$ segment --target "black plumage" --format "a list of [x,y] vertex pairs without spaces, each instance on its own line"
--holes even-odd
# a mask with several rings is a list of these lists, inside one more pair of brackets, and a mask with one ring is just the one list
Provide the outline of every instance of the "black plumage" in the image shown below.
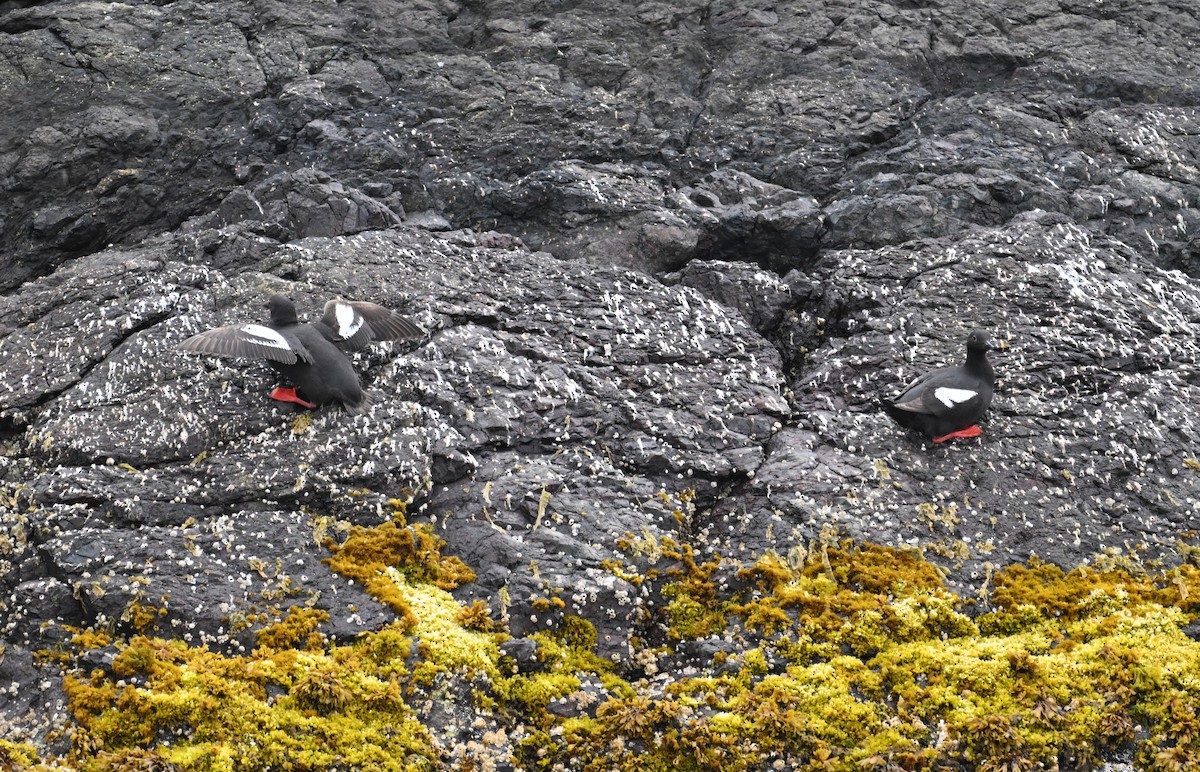
[[987,334],[980,330],[973,330],[967,338],[965,362],[961,366],[940,368],[921,376],[908,385],[896,399],[881,401],[885,410],[901,427],[919,432],[935,442],[942,442],[953,438],[979,436],[982,432],[976,424],[984,415],[992,402],[995,384],[995,374],[986,354],[992,347]]
[[372,400],[362,390],[358,375],[345,351],[361,350],[374,340],[417,340],[425,335],[424,330],[400,314],[374,303],[336,299],[327,301],[319,321],[300,323],[294,304],[285,296],[275,295],[269,299],[270,321],[266,326],[252,323],[219,327],[193,336],[178,346],[185,351],[264,360],[293,384],[293,388],[277,388],[270,394],[273,398],[313,407],[337,401],[353,414],[366,412]]

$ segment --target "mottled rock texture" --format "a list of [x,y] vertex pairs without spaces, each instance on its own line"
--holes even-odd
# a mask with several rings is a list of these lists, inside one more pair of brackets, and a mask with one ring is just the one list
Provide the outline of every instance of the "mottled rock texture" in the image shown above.
[[[517,638],[576,613],[598,626],[600,653],[628,665],[633,640],[655,640],[638,588],[604,567],[626,534],[648,542],[666,535],[737,562],[802,543],[831,527],[858,538],[924,548],[958,589],[974,593],[996,567],[1037,555],[1065,566],[1129,556],[1172,561],[1200,527],[1200,111],[1200,24],[1190,2],[732,2],[244,2],[59,2],[6,4],[0,14],[0,184],[6,204],[0,212],[0,610],[0,709],[18,732],[41,737],[47,696],[28,652],[62,645],[70,627],[105,623],[235,649],[246,644],[263,609],[309,604],[331,613],[323,631],[339,640],[381,625],[391,611],[327,568],[325,541],[405,507],[410,520],[428,521],[479,577],[456,594],[495,605]],[[173,346],[202,328],[262,318],[269,294],[286,293],[311,314],[332,294],[385,303],[425,326],[427,340],[372,347],[354,360],[379,405],[369,417],[324,410],[308,419],[267,397],[274,375],[265,365],[178,354]],[[967,329],[992,330],[999,389],[982,439],[932,447],[891,425],[876,401],[925,369],[958,361]]]

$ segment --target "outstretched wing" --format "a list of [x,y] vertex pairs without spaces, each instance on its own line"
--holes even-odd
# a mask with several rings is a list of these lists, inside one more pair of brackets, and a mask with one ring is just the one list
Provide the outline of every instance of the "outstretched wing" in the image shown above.
[[298,361],[312,363],[311,354],[294,338],[286,337],[277,330],[259,324],[245,324],[220,327],[197,334],[184,341],[178,346],[180,350],[224,356],[263,359],[284,364],[294,364]]
[[426,333],[423,329],[399,313],[374,303],[334,299],[325,303],[321,324],[331,333],[326,336],[339,345],[352,350],[358,350],[375,340],[412,340],[424,337]]

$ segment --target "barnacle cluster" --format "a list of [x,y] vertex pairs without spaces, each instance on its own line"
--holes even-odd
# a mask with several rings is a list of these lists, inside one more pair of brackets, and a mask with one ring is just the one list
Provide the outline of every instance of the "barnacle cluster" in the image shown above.
[[[680,769],[961,770],[1089,769],[1116,757],[1153,772],[1200,768],[1200,644],[1185,632],[1200,608],[1200,570],[1190,563],[1157,571],[1129,566],[1082,566],[1069,571],[1034,560],[995,572],[988,595],[963,599],[945,587],[938,569],[916,553],[829,536],[738,566],[686,543],[660,538],[651,564],[632,549],[608,567],[645,591],[645,620],[632,657],[619,665],[596,654],[596,627],[579,616],[564,614],[556,628],[530,634],[536,656],[519,666],[501,651],[504,634],[484,603],[460,604],[448,591],[471,575],[469,567],[443,555],[433,531],[390,521],[378,527],[353,529],[342,544],[331,544],[330,567],[359,582],[396,611],[395,623],[342,644],[319,632],[327,612],[301,605],[257,632],[254,650],[237,657],[142,634],[115,640],[91,630],[75,635],[77,654],[100,648],[113,653],[110,667],[88,667],[94,656],[67,660],[65,684],[76,726],[68,759],[40,759],[30,746],[0,743],[0,768],[67,763],[82,769],[438,769],[487,767],[450,747],[423,707],[452,687],[480,739],[521,769],[610,770]],[[679,652],[702,643],[716,654],[690,661]]]
[[[1192,707],[1200,698],[1200,645],[1183,630],[1200,609],[1200,570],[1190,565],[1153,573],[1083,567],[1069,571],[1035,560],[999,571],[986,604],[947,591],[936,568],[912,552],[841,540],[820,540],[785,557],[769,553],[735,574],[745,585],[721,592],[715,561],[697,565],[689,551],[680,551],[662,583],[648,575],[646,586],[659,587],[656,608],[668,642],[702,635],[723,645],[714,661],[608,693],[591,719],[557,719],[543,733],[557,752],[540,757],[536,768],[623,769],[967,769],[998,770],[1095,768],[1103,758],[1123,757],[1148,770],[1192,769],[1200,766],[1200,724]],[[695,625],[695,616],[673,614],[685,597],[728,615],[730,622],[719,634]]]

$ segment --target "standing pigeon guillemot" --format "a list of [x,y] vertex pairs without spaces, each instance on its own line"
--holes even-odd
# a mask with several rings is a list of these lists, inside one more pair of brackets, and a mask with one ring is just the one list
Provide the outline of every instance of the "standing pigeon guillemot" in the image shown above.
[[967,353],[965,362],[962,366],[940,368],[918,378],[908,385],[900,396],[894,400],[883,400],[882,404],[887,413],[904,428],[920,432],[937,444],[955,438],[978,437],[983,431],[976,425],[991,404],[995,383],[994,371],[987,357],[987,351],[992,348],[986,332],[975,330],[968,336],[966,345]]
[[360,350],[374,340],[411,340],[425,336],[424,330],[400,314],[377,304],[336,299],[326,302],[320,321],[301,324],[292,300],[275,294],[269,299],[270,322],[267,326],[251,323],[219,327],[193,336],[179,345],[180,350],[226,356],[264,359],[294,385],[289,388],[277,387],[269,394],[273,399],[291,402],[310,408],[337,401],[353,414],[361,414],[371,407],[371,398],[362,391],[358,376],[343,350]]

